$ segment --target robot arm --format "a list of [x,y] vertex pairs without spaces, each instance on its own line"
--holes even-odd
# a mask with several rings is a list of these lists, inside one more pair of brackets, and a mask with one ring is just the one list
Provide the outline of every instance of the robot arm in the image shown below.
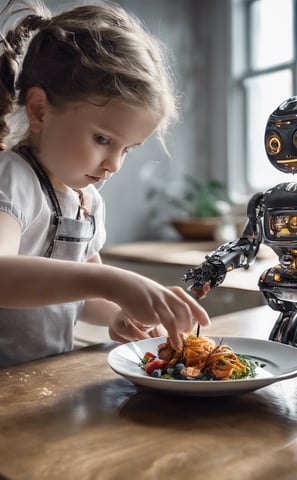
[[183,282],[194,281],[189,288],[190,291],[194,290],[202,290],[204,284],[207,283],[213,288],[219,285],[224,281],[226,274],[236,268],[248,268],[255,258],[259,249],[262,239],[262,223],[264,195],[262,192],[254,195],[249,202],[247,210],[247,215],[248,219],[242,234],[240,238],[222,245],[205,257],[205,261],[200,265],[195,268],[188,270],[182,278]]
[[[211,288],[218,286],[224,281],[226,274],[236,268],[248,268],[256,256],[261,243],[264,229],[264,241],[278,256],[280,263],[262,273],[258,284],[268,303],[271,308],[280,312],[279,316],[268,339],[297,347],[297,208],[297,182],[282,183],[263,193],[257,193],[250,200],[247,211],[248,220],[240,238],[234,241],[224,244],[207,256],[202,264],[188,271],[181,279],[185,282],[192,280],[192,285],[188,288],[193,295],[199,297],[204,296],[204,285],[209,284]],[[269,160],[275,168],[285,173],[297,174],[297,97],[290,98],[281,104],[270,116],[267,123],[265,133],[265,149]]]

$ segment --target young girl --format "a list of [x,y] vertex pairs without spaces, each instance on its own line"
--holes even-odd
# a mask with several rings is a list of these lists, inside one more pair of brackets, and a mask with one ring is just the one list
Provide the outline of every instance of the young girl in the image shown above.
[[40,1],[23,0],[19,6],[17,1],[10,0],[1,13],[2,25],[0,68],[0,144],[7,144],[0,156],[0,366],[6,366],[70,350],[73,344],[73,329],[77,318],[100,325],[108,325],[111,339],[124,342],[159,335],[164,326],[175,348],[179,345],[179,332],[191,330],[197,321],[204,325],[209,324],[208,316],[201,306],[179,287],[167,288],[137,273],[101,264],[99,252],[105,240],[103,200],[95,187],[120,170],[129,149],[142,144],[155,131],[162,139],[167,126],[176,113],[175,99],[169,74],[159,45],[134,18],[118,7],[108,4],[84,6],[53,16]]

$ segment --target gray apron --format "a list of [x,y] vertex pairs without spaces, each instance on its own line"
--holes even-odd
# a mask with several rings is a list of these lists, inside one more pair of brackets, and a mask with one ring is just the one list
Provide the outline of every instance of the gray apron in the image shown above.
[[[83,300],[64,304],[49,305],[27,309],[0,309],[0,367],[3,367],[71,350],[73,346],[73,328],[83,306]],[[45,193],[50,199],[53,209],[50,228],[51,234],[51,240],[44,253],[45,257],[65,260],[80,261],[84,258],[89,243],[95,233],[95,220],[93,216],[82,214],[79,205],[76,218],[63,217],[59,202],[49,179],[35,158],[26,146],[19,146],[16,150],[31,166],[35,172]],[[16,285],[16,295],[18,289],[23,287]]]

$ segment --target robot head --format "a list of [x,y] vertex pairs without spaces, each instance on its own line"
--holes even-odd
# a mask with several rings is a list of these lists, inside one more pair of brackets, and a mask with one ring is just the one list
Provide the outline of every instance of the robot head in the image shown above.
[[293,174],[297,172],[297,96],[288,99],[281,104],[270,116],[267,123],[265,133],[265,147],[267,155],[272,165],[280,171]]

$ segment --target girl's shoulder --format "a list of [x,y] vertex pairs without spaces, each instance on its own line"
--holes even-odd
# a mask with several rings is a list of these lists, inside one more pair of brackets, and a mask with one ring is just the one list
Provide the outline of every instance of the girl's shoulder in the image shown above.
[[21,223],[24,228],[36,217],[40,210],[44,195],[41,188],[40,183],[32,168],[20,155],[15,152],[10,150],[0,151],[0,210],[9,212]]
[[[32,168],[25,159],[16,152],[9,150],[0,151],[0,170],[1,174],[5,173],[7,179],[8,179],[12,182],[20,183],[19,184],[24,186],[24,182],[29,182],[30,184],[38,182],[38,180]],[[21,173],[22,177],[16,176]]]

